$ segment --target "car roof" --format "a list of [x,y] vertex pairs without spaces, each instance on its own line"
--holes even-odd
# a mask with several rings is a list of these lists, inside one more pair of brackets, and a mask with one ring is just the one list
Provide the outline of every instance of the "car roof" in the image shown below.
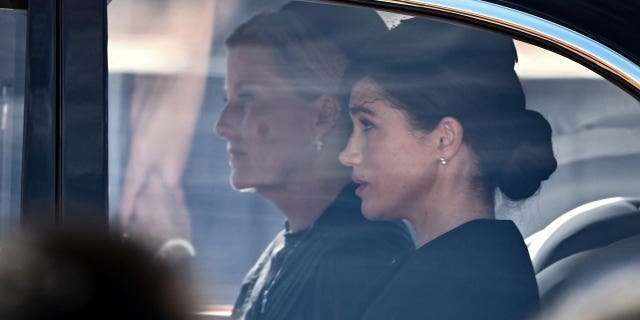
[[586,35],[617,51],[640,66],[640,42],[636,36],[640,31],[640,23],[638,19],[640,15],[640,2],[633,0],[565,0],[561,1],[553,0],[487,0],[487,1],[509,7],[541,17]]

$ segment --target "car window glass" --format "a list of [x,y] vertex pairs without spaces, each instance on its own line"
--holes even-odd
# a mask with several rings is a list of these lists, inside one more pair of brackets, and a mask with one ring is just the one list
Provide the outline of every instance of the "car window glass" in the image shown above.
[[636,197],[637,177],[633,177],[632,163],[637,162],[640,149],[632,137],[638,133],[637,121],[640,117],[639,102],[611,83],[579,64],[550,52],[522,42],[516,42],[519,58],[516,68],[524,87],[528,107],[542,113],[550,121],[553,131],[553,144],[559,167],[552,178],[544,182],[539,194],[515,208],[504,206],[497,211],[519,222],[522,231],[526,237],[544,227],[561,213],[568,211],[582,204],[610,197]]
[[[284,228],[285,221],[280,208],[248,188],[237,191],[230,186],[230,166],[248,151],[230,148],[225,140],[236,133],[214,128],[226,105],[242,101],[242,112],[265,119],[278,112],[287,113],[290,119],[297,119],[294,111],[251,104],[252,99],[267,93],[281,98],[290,93],[272,82],[234,87],[226,74],[229,55],[224,42],[242,22],[265,10],[278,10],[286,1],[135,0],[117,0],[109,4],[109,184],[111,225],[129,237],[145,241],[152,249],[158,249],[171,239],[183,239],[192,243],[196,253],[194,275],[202,304],[231,306],[239,292],[243,279],[273,237]],[[514,41],[518,59],[515,69],[525,92],[527,108],[541,113],[551,124],[553,148],[558,167],[549,180],[543,182],[539,192],[527,200],[515,203],[496,195],[496,217],[513,220],[525,237],[539,231],[565,212],[587,203],[611,197],[638,197],[640,174],[636,167],[640,160],[640,102],[597,74],[563,56],[521,41]],[[253,74],[268,53],[253,51],[245,54],[258,59],[244,65],[248,80],[264,80],[266,76]],[[380,11],[387,28],[393,28],[410,17]],[[313,85],[301,80],[295,88],[311,96],[317,93]],[[325,147],[326,141],[308,140],[308,152]],[[16,103],[15,82],[2,91]],[[255,125],[263,135],[272,134],[279,128]],[[287,136],[292,149],[302,145],[301,137]],[[278,167],[278,175],[294,174],[290,167]],[[268,172],[274,167],[258,167],[257,171]],[[262,164],[269,164],[270,158],[264,156]],[[294,126],[299,123],[286,123],[281,126]],[[6,156],[3,137],[3,162]]]
[[19,221],[20,203],[22,150],[24,106],[25,60],[26,36],[26,10],[0,9],[0,167],[0,237],[8,235],[15,227]]

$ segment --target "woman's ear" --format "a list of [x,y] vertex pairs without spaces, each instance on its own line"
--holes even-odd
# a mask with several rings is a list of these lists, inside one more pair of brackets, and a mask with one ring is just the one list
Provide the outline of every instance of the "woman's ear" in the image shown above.
[[463,141],[464,129],[458,120],[452,117],[444,117],[439,123],[435,130],[438,139],[437,144],[438,142],[437,148],[439,152],[438,157],[444,157],[444,159],[451,159],[459,151]]
[[342,105],[337,98],[326,94],[321,96],[314,101],[314,106],[317,111],[314,124],[316,135],[321,137],[326,135],[331,129],[337,126],[341,115]]

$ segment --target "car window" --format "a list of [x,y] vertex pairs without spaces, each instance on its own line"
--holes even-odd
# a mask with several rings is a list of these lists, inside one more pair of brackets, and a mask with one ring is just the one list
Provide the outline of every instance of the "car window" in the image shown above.
[[0,8],[0,166],[0,237],[8,236],[15,228],[19,220],[20,204],[22,149],[24,110],[25,58],[26,38],[26,11]]
[[[279,100],[271,110],[269,103],[251,104],[263,93],[281,98],[290,93],[266,75],[256,73],[269,53],[254,50],[232,58],[227,40],[243,22],[262,12],[278,10],[286,1],[224,1],[194,0],[184,1],[119,0],[109,4],[109,168],[110,224],[124,235],[144,242],[156,251],[173,238],[193,244],[195,282],[202,304],[232,306],[240,291],[243,280],[272,238],[286,226],[281,206],[255,192],[252,183],[233,176],[232,170],[248,150],[235,150],[228,142],[239,134],[220,120],[227,107],[237,102],[237,121],[244,126],[254,118],[266,123],[277,113],[288,114],[288,123],[269,126],[257,124],[253,129],[259,139],[299,125],[296,110],[287,110],[283,105],[299,100]],[[593,71],[561,55],[519,40],[514,40],[517,57],[515,70],[523,89],[527,108],[541,114],[551,125],[553,150],[558,166],[536,194],[524,201],[512,201],[498,192],[495,199],[496,218],[513,220],[524,237],[534,234],[565,213],[587,203],[613,197],[640,197],[640,171],[635,169],[640,161],[640,102]],[[271,145],[257,164],[256,175],[269,181],[295,176],[302,153],[327,148],[327,141],[288,135],[283,145]],[[326,50],[321,41],[340,43],[337,50],[354,51],[367,47],[366,42],[353,46],[357,38],[339,39],[343,33],[320,32],[318,50]],[[302,71],[281,71],[295,72],[296,81],[287,85],[303,92],[302,96],[317,97],[317,89]],[[388,31],[413,17],[380,11],[376,12]],[[243,69],[230,79],[228,68],[230,59],[238,59]],[[20,104],[10,86],[2,89],[16,106]],[[263,80],[262,84],[239,86],[234,80]],[[316,25],[313,16],[302,15],[303,24]],[[272,73],[286,68],[286,63],[280,61]],[[353,55],[342,56],[346,69]],[[285,161],[292,166],[276,165],[269,161]],[[326,80],[337,71],[326,69]],[[435,41],[425,33],[424,41]],[[340,80],[332,83],[339,90]],[[10,153],[2,153],[3,162]]]
[[[177,220],[191,237],[197,251],[196,272],[201,293],[208,304],[231,304],[238,292],[240,282],[261,251],[281,226],[283,221],[273,206],[251,193],[238,193],[230,188],[225,143],[214,135],[213,128],[224,103],[224,49],[221,43],[233,27],[257,11],[278,6],[276,2],[260,4],[244,1],[195,1],[115,1],[108,6],[109,22],[109,157],[111,222],[116,227],[123,212],[133,213],[134,209],[149,212],[157,209],[180,213]],[[157,191],[140,194],[150,176],[161,177]],[[159,235],[159,241],[152,240],[154,249],[167,239],[166,235]],[[158,208],[141,208],[157,202]],[[152,236],[157,230],[144,226]],[[167,199],[170,203],[158,203],[161,199]],[[155,222],[150,216],[149,226]]]
[[632,137],[638,133],[637,120],[640,114],[638,101],[605,79],[572,61],[528,44],[516,42],[516,46],[519,50],[519,61],[516,68],[523,84],[529,107],[539,111],[548,118],[552,126],[554,151],[559,165],[552,178],[544,183],[538,195],[514,208],[507,206],[497,211],[517,221],[524,235],[529,235],[541,229],[559,215],[585,203],[612,197],[637,197],[636,186],[638,177],[633,176],[633,165],[638,160],[639,150]]

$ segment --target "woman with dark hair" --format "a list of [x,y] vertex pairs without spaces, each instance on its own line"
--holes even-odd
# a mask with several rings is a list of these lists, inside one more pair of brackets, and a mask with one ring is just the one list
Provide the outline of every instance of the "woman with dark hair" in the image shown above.
[[370,220],[407,219],[415,229],[418,250],[400,264],[397,271],[365,314],[365,319],[517,319],[525,317],[538,306],[538,294],[535,276],[522,236],[512,222],[496,220],[494,212],[494,193],[498,190],[512,201],[522,200],[532,196],[557,167],[552,149],[550,125],[539,113],[526,109],[523,90],[513,67],[516,60],[516,52],[512,41],[501,36],[460,26],[419,19],[409,19],[376,40],[349,70],[345,83],[350,93],[349,109],[354,126],[348,145],[340,155],[341,163],[353,167],[353,181],[359,184],[356,193],[362,200],[362,212]]
[[[226,81],[227,103],[216,125],[216,133],[228,142],[232,186],[239,190],[252,190],[274,203],[286,217],[286,226],[269,245],[245,278],[233,311],[232,319],[358,319],[376,292],[375,280],[391,269],[393,260],[412,249],[411,239],[401,223],[366,221],[360,211],[360,202],[354,193],[355,186],[350,183],[350,170],[339,163],[338,154],[345,146],[350,130],[350,121],[342,111],[345,103],[339,98],[339,86],[349,58],[348,40],[356,42],[384,25],[374,11],[306,3],[288,4],[278,12],[257,15],[238,27],[226,40],[228,52]],[[342,26],[342,31],[350,30],[347,21],[359,26],[358,32],[334,32],[336,26]],[[357,37],[342,40],[331,38],[338,34],[350,34]],[[332,28],[316,26],[323,23]]]

